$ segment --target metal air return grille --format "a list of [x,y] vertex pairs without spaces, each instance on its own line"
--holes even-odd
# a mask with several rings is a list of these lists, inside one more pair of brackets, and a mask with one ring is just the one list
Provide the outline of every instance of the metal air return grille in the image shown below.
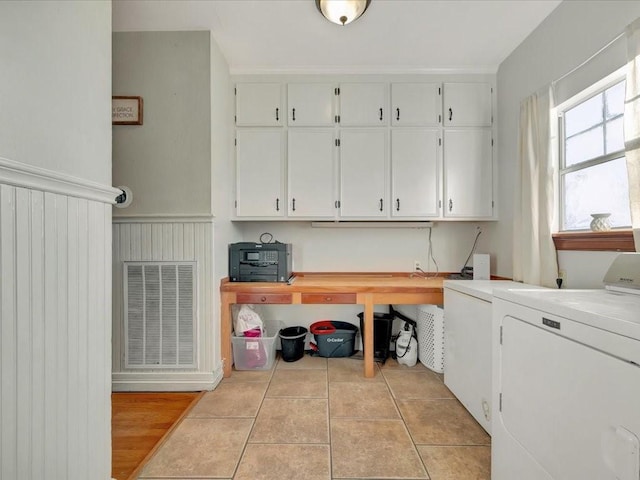
[[124,262],[124,277],[125,367],[131,369],[149,368],[162,369],[195,368],[196,322],[196,267],[195,262]]

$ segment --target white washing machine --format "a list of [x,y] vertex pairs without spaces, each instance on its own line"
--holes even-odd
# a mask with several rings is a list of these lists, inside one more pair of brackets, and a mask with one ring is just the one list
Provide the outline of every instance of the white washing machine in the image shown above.
[[494,291],[492,340],[494,345],[492,365],[493,387],[492,460],[492,480],[640,480],[640,290],[633,289],[640,286],[640,254],[624,254],[617,258],[605,279],[615,275],[616,271],[624,273],[616,276],[626,288],[619,290],[512,290]]

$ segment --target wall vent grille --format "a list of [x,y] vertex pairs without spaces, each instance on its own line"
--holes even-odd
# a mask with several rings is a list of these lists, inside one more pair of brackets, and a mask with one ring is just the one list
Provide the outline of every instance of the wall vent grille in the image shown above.
[[129,369],[153,368],[158,369],[195,368],[196,338],[196,267],[195,262],[125,262],[124,269],[125,367]]

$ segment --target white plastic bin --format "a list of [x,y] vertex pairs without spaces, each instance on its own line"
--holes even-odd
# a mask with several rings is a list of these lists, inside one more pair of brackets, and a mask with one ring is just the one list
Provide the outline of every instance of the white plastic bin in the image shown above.
[[444,373],[444,311],[442,307],[437,305],[424,304],[417,306],[416,332],[418,339],[418,357],[421,363],[426,367],[438,373]]
[[282,322],[274,320],[264,320],[265,331],[263,337],[248,337],[232,335],[232,341],[233,359],[236,370],[268,370],[272,368],[275,359],[278,336],[279,331],[282,326]]

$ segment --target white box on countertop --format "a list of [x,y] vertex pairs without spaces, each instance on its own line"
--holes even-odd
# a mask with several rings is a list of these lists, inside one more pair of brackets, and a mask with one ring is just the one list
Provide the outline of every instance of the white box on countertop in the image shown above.
[[490,280],[490,254],[473,254],[473,280]]

